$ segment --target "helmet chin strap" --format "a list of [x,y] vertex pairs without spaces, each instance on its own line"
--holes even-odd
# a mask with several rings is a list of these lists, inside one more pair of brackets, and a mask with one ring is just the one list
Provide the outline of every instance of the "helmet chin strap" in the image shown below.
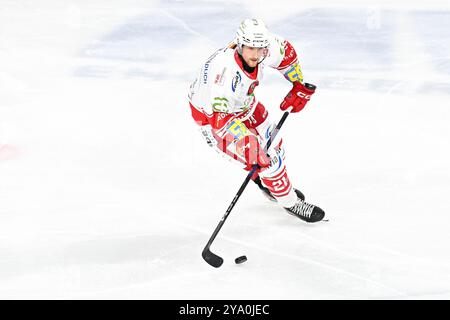
[[258,63],[258,65],[263,62],[266,58],[268,56],[264,56],[263,59],[261,59]]

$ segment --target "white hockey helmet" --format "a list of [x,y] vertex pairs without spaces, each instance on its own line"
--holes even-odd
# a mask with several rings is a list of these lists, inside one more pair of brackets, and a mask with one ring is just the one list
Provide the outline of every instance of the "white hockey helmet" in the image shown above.
[[242,49],[242,45],[245,45],[251,47],[263,48],[268,46],[269,42],[268,38],[269,34],[267,27],[261,19],[244,19],[237,30],[236,37],[236,43],[241,51]]

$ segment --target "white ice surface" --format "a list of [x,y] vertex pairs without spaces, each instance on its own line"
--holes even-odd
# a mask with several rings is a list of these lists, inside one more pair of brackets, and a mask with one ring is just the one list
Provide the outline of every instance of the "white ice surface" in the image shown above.
[[[450,299],[450,8],[444,1],[427,2],[345,1],[337,5],[331,1],[278,1],[267,6],[266,1],[145,1],[141,0],[93,1],[25,1],[2,0],[0,8],[0,298],[95,299]],[[246,175],[206,146],[192,121],[186,99],[188,83],[204,59],[231,39],[240,20],[255,14],[265,19],[273,31],[288,38],[299,51],[306,81],[318,84],[318,91],[304,111],[290,116],[282,129],[291,179],[310,201],[323,207],[331,221],[310,225],[286,214],[283,210],[266,200],[253,184],[247,188],[211,248],[226,260],[217,270],[204,263],[200,253]],[[275,119],[281,117],[277,106],[290,87],[275,71],[269,72],[256,93]],[[245,253],[249,260],[236,267],[233,259]]]

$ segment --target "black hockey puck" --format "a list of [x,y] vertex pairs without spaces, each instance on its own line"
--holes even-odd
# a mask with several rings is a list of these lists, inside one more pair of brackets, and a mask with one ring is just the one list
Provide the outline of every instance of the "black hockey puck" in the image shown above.
[[238,257],[235,259],[235,263],[237,264],[240,264],[246,261],[247,261],[247,257],[245,255],[243,256]]

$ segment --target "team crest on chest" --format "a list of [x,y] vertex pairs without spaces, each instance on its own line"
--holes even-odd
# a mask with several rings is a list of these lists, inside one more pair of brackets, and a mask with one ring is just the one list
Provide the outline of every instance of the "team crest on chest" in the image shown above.
[[251,84],[247,93],[247,95],[249,95],[253,94],[255,87],[259,85],[259,81],[257,81],[259,80],[255,81]]

